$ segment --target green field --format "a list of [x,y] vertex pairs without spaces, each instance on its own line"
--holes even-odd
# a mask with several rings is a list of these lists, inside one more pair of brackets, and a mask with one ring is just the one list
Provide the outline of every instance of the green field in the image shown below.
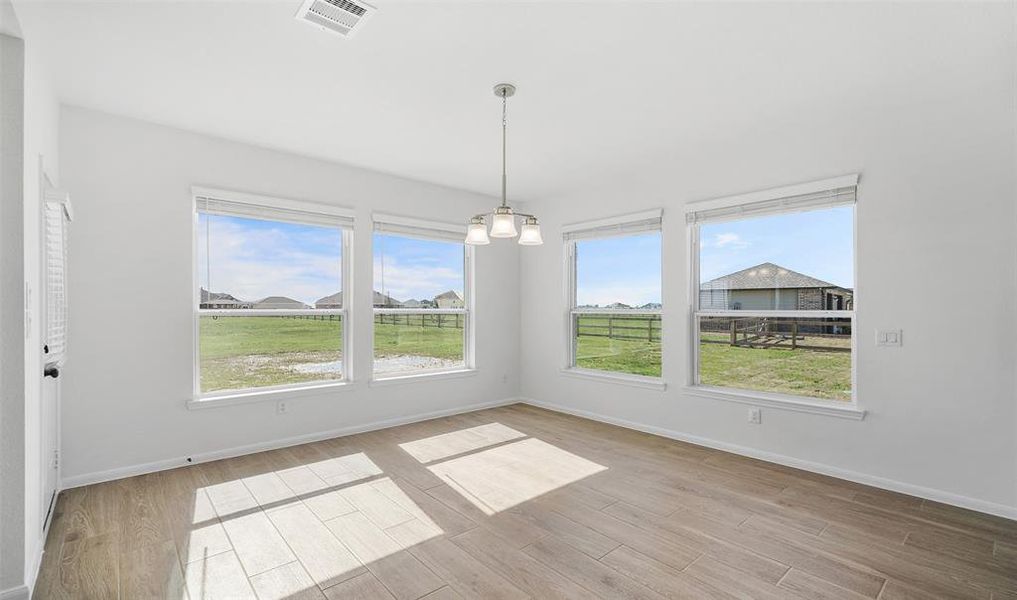
[[[200,356],[202,392],[340,379],[341,321],[286,317],[203,317],[201,321]],[[700,375],[702,384],[848,401],[851,396],[851,353],[803,349],[734,347],[725,342],[730,338],[724,333],[702,333],[704,341],[700,346]],[[632,337],[646,335],[648,339],[618,339],[588,334],[603,332],[603,317],[582,317],[577,344],[577,367],[657,377],[661,376],[661,345],[657,324],[649,328],[645,322],[620,324],[613,334]],[[463,331],[457,328],[384,323],[375,323],[375,367],[392,372],[452,364],[463,359]],[[850,348],[849,340],[805,336],[800,344]]]
[[580,315],[577,322],[576,365],[583,368],[657,377],[661,376],[660,320],[637,315],[627,316]]
[[[850,339],[806,335],[798,340],[800,345],[819,346],[824,350],[806,349],[789,349],[786,341],[774,348],[752,348],[729,345],[729,334],[703,332],[700,348],[700,380],[705,385],[735,388],[846,401],[851,399],[851,352],[830,350],[850,348]],[[613,317],[611,321],[612,329],[608,330],[608,317],[600,315],[581,315],[578,322],[579,335],[576,346],[576,364],[583,368],[657,377],[661,376],[661,344],[659,340],[659,322],[651,325],[646,317],[629,316]],[[616,336],[647,339],[618,339],[604,336],[609,333]]]
[[[722,343],[700,343],[700,381],[705,385],[753,390],[844,401],[851,400],[851,353],[805,349],[775,348],[751,348],[731,346],[727,341],[730,337],[725,334],[702,333],[702,339],[720,341]],[[849,348],[851,343],[847,340],[823,338],[817,339],[806,336],[800,343],[819,346]]]
[[[340,379],[342,324],[337,316],[332,320],[318,318],[257,316],[253,317],[202,317],[200,325],[200,355],[201,389],[206,392]],[[377,358],[398,362],[401,357],[423,357],[441,361],[461,360],[463,355],[463,335],[461,329],[399,324],[376,324],[375,329],[375,354]]]

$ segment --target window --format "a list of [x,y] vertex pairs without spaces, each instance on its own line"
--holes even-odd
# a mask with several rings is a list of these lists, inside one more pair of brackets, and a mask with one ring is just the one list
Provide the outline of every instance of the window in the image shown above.
[[375,214],[374,249],[374,359],[373,370],[375,379],[456,371],[472,368],[471,248],[463,243],[465,233],[461,227]]
[[568,318],[568,368],[650,378],[661,378],[661,212],[657,210],[621,218],[567,227],[564,236],[566,263]]
[[695,369],[693,384],[710,388],[731,388],[774,399],[801,397],[847,403],[853,402],[854,246],[854,209],[857,175],[734,198],[690,205],[688,216],[693,243],[692,295]]
[[196,340],[195,393],[198,398],[228,395],[243,391],[284,389],[347,380],[349,366],[345,360],[347,307],[343,295],[343,284],[349,280],[348,254],[353,219],[343,209],[212,190],[196,190],[195,315]]

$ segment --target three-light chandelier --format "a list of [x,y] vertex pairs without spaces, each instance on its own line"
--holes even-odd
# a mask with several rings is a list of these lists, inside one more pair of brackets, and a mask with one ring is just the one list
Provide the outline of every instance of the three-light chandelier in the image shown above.
[[[490,243],[490,238],[511,238],[519,236],[519,245],[541,245],[542,241],[539,223],[535,215],[514,212],[507,202],[506,152],[507,144],[507,98],[513,96],[516,90],[515,85],[504,83],[494,86],[494,94],[502,99],[502,166],[501,205],[494,209],[493,213],[478,214],[471,218],[465,243],[472,245],[486,245]],[[515,221],[516,217],[522,218],[521,233],[517,230]],[[490,233],[487,231],[486,218],[490,214],[492,219]]]

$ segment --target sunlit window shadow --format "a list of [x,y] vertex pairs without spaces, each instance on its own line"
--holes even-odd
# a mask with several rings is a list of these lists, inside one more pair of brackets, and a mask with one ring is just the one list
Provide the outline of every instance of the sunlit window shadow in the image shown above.
[[539,439],[529,438],[445,461],[428,467],[440,479],[467,499],[487,515],[492,515],[607,469],[606,467],[565,451]]
[[362,452],[217,483],[195,489],[191,525],[180,548],[186,586],[191,598],[231,597],[284,598],[304,597],[307,590],[336,586],[367,572],[366,565],[378,566],[411,547],[445,533],[381,468]]
[[479,426],[447,433],[400,444],[401,448],[422,463],[426,463],[447,458],[474,450],[480,449],[511,440],[526,437],[526,434],[496,422]]

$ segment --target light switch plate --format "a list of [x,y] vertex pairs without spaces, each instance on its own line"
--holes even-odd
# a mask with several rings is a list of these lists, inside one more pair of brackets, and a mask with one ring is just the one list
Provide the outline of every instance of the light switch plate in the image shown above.
[[748,417],[748,422],[752,424],[761,424],[761,408],[749,408]]
[[902,346],[902,330],[898,329],[891,330],[876,330],[876,346],[894,347],[898,347]]

